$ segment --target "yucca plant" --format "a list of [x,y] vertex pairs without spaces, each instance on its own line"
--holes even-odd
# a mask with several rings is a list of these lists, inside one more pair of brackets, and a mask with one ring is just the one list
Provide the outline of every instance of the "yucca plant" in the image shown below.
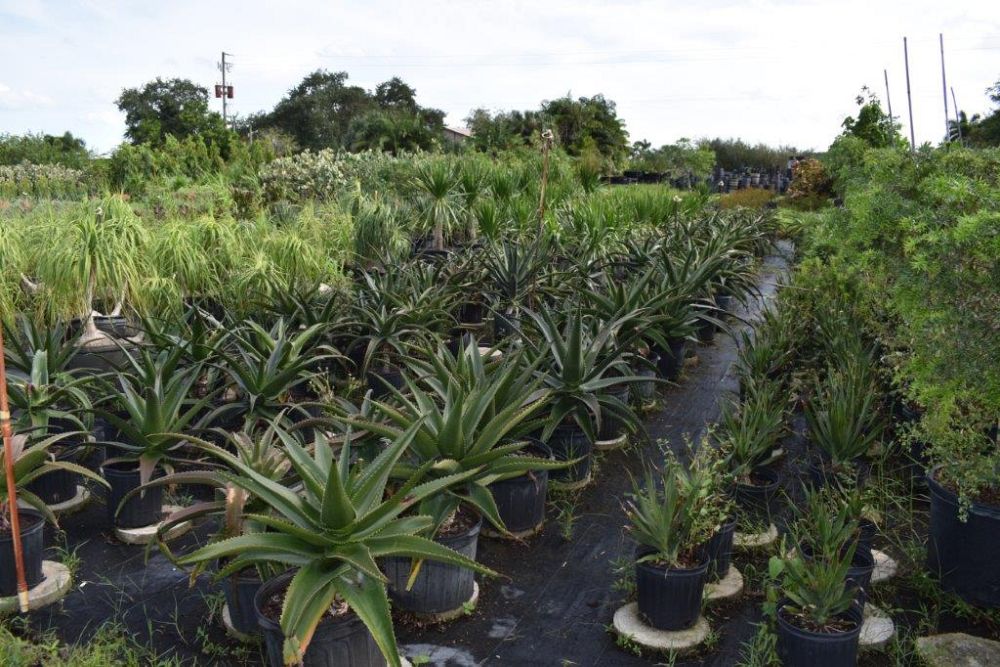
[[781,386],[773,381],[762,381],[751,385],[741,405],[729,404],[723,408],[722,415],[715,431],[715,437],[724,455],[729,472],[735,480],[748,484],[749,473],[756,467],[766,463],[779,439],[785,431],[785,403]]
[[[844,551],[819,558],[805,558],[798,554],[788,557],[771,557],[769,564],[769,572],[772,579],[778,580],[780,592],[788,601],[780,611],[798,617],[800,624],[806,627],[828,632],[837,627],[837,622],[856,604],[856,592],[847,577],[853,557],[855,548],[853,544]],[[777,603],[772,593],[771,607]]]
[[303,487],[297,492],[258,473],[246,463],[222,450],[215,453],[232,472],[223,473],[229,482],[261,500],[270,511],[246,516],[268,528],[266,532],[247,534],[211,543],[177,560],[182,566],[229,558],[218,574],[220,578],[261,563],[296,569],[284,595],[280,623],[284,638],[283,655],[287,665],[303,661],[316,628],[336,600],[344,601],[368,628],[389,664],[397,667],[401,664],[392,625],[384,575],[376,560],[396,556],[441,561],[490,575],[494,572],[420,535],[433,527],[434,518],[409,512],[426,499],[470,478],[478,472],[473,469],[424,481],[436,462],[428,462],[413,469],[387,494],[387,485],[421,426],[417,422],[395,439],[371,463],[353,463],[350,442],[344,444],[338,458],[321,433],[313,444],[312,453],[291,439],[286,444],[289,460]]
[[835,471],[843,472],[868,453],[879,438],[876,392],[870,381],[869,370],[854,362],[841,368],[831,368],[822,380],[817,381],[813,398],[806,404],[805,414],[811,442],[816,445],[827,458]]

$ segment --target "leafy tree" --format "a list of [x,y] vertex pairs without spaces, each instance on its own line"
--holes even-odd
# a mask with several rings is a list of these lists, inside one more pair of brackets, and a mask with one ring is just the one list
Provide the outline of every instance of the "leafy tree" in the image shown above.
[[403,152],[419,150],[429,150],[435,147],[439,131],[423,121],[420,115],[403,111],[372,110],[354,118],[349,126],[346,141],[347,147],[353,151],[376,150],[397,155]]
[[704,144],[695,145],[686,137],[673,144],[664,145],[657,149],[652,149],[649,141],[641,141],[633,143],[630,167],[643,170],[669,173],[674,178],[688,175],[700,179],[709,176],[716,161],[716,155],[711,148]]
[[615,103],[599,94],[589,98],[583,96],[575,100],[567,96],[542,103],[541,112],[547,121],[551,123],[560,144],[570,155],[579,156],[587,144],[587,139],[592,140],[602,155],[613,160],[625,157],[629,149],[628,135],[623,122],[617,115]]
[[[1000,109],[996,109],[989,115],[983,118],[976,114],[966,125],[962,125],[963,137],[970,145],[983,147],[1000,145]],[[988,97],[994,104],[1000,105],[1000,79],[985,91]]]
[[762,143],[752,145],[740,139],[729,139],[715,138],[713,139],[703,139],[698,142],[699,148],[712,150],[716,157],[716,164],[727,171],[747,169],[769,171],[776,171],[785,169],[789,156],[798,156],[807,153],[793,146],[772,146]]
[[899,125],[883,111],[877,96],[864,86],[861,92],[856,98],[856,103],[860,107],[856,118],[849,116],[843,120],[844,135],[854,136],[862,139],[870,146],[876,148],[883,148],[897,145],[903,140],[899,132]]
[[541,114],[536,111],[502,111],[493,113],[483,108],[473,109],[465,120],[467,126],[473,133],[472,144],[478,150],[496,155],[503,151],[533,145],[540,137],[544,123]]
[[25,162],[33,164],[56,164],[81,170],[87,166],[91,158],[84,141],[68,132],[60,136],[55,136],[46,134],[0,135],[0,165],[13,165]]
[[118,107],[126,116],[126,135],[133,144],[149,144],[155,147],[163,146],[168,136],[181,140],[191,136],[199,136],[208,143],[218,145],[226,155],[231,139],[231,133],[225,126],[221,115],[209,109],[209,98],[207,89],[189,80],[176,78],[164,80],[159,77],[140,88],[129,88],[124,90],[116,102]]

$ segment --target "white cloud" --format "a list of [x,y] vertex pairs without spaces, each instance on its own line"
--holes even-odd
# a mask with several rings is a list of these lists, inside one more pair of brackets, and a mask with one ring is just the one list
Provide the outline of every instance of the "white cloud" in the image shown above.
[[[4,72],[8,93],[0,92],[0,129],[11,132],[45,123],[45,132],[80,131],[90,144],[105,150],[119,143],[124,127],[113,103],[121,89],[160,76],[187,76],[208,87],[217,81],[215,63],[222,48],[234,54],[231,80],[237,93],[230,108],[241,115],[270,107],[308,72],[317,68],[348,71],[353,82],[369,87],[397,74],[417,89],[420,103],[448,111],[448,123],[459,124],[472,107],[527,108],[570,91],[576,96],[600,93],[615,101],[633,139],[647,138],[658,144],[686,136],[740,136],[750,140],[822,148],[837,134],[843,116],[854,111],[853,98],[864,83],[883,95],[882,69],[889,68],[894,111],[906,119],[901,36],[909,35],[917,141],[938,140],[944,128],[937,33],[945,32],[949,78],[964,109],[983,112],[988,106],[982,91],[1000,76],[995,64],[1000,45],[1000,17],[991,0],[947,4],[928,0],[872,2],[857,0],[669,3],[661,0],[634,0],[610,3],[595,0],[473,3],[442,0],[332,3],[315,0],[220,2],[123,3],[110,0],[89,0],[78,3],[0,3],[0,61],[17,64]],[[49,98],[43,118],[30,112]],[[16,10],[16,20],[1,20]]]

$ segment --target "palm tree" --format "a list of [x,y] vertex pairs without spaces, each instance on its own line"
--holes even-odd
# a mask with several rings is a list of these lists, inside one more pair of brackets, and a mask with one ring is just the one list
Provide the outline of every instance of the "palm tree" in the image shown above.
[[450,161],[442,159],[433,159],[418,165],[413,184],[423,200],[422,212],[425,224],[433,231],[433,250],[444,250],[444,238],[446,231],[450,231],[459,221],[463,211],[457,171]]

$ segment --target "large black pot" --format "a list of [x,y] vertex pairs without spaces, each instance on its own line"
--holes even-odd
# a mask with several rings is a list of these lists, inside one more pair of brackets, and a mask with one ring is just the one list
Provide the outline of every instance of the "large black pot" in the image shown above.
[[735,483],[733,489],[733,497],[742,510],[752,519],[769,522],[773,511],[773,506],[780,487],[778,473],[768,468],[758,468],[753,471],[753,475],[766,483],[758,485],[739,483]]
[[669,347],[666,350],[658,348],[656,351],[659,356],[657,363],[657,368],[662,378],[671,381],[676,381],[680,376],[683,366],[687,344],[686,338],[672,338],[668,340]]
[[[597,435],[598,441],[607,441],[616,439],[625,433],[627,425],[623,420],[605,411],[602,414],[601,425]],[[626,405],[629,403],[631,393],[628,385],[624,385],[608,393]]]
[[1000,608],[1000,507],[972,502],[965,522],[960,519],[959,501],[957,495],[940,484],[937,477],[941,467],[936,467],[928,474],[927,481],[930,493],[930,512],[928,552],[928,568],[939,575],[942,588],[956,594],[969,603],[986,608]]
[[[370,632],[358,616],[353,613],[341,618],[322,620],[317,627],[306,651],[302,663],[303,667],[384,667],[387,663]],[[273,667],[283,667],[283,645],[285,637],[278,622],[264,615],[262,609],[266,600],[276,592],[286,589],[293,575],[289,572],[265,582],[254,596],[253,605],[257,623],[263,635],[269,664]]]
[[[48,505],[55,505],[73,499],[76,495],[77,487],[82,481],[82,476],[78,473],[61,469],[56,469],[39,477],[27,485],[28,491],[32,492]],[[78,464],[82,464],[88,449],[81,443],[73,445],[67,445],[58,452],[55,457],[57,461]],[[53,452],[54,448],[50,448],[49,453]]]
[[593,448],[593,443],[585,433],[571,418],[568,423],[562,424],[554,430],[547,443],[556,459],[560,461],[567,461],[579,458],[577,462],[567,467],[551,471],[550,478],[554,481],[562,483],[571,483],[583,481],[589,477],[591,469],[591,455]]
[[705,551],[709,558],[709,581],[715,581],[720,580],[726,577],[730,570],[734,536],[737,523],[737,519],[733,518],[724,523],[705,545]]
[[[535,470],[513,478],[494,482],[488,487],[497,507],[500,518],[510,533],[523,533],[537,528],[544,522],[549,470]],[[529,454],[548,460],[554,459],[550,448],[540,442],[533,442],[524,451]]]
[[[692,569],[664,568],[650,562],[636,562],[636,586],[640,616],[653,627],[663,630],[681,630],[693,626],[700,614],[705,583],[708,577],[709,559],[706,553],[701,563]],[[641,557],[645,552],[641,551],[636,555]]]
[[[112,527],[128,529],[154,525],[163,519],[163,486],[149,487],[143,492],[132,495],[115,515],[119,505],[128,493],[140,486],[140,472],[136,463],[128,461],[119,461],[102,464],[101,473],[111,487],[107,492],[107,507],[109,523]],[[153,477],[162,474],[156,470]]]
[[248,635],[257,635],[260,630],[254,605],[255,596],[263,584],[256,571],[252,568],[250,569],[227,577],[221,581],[222,587],[229,613],[230,620],[234,629],[241,633]]
[[[19,514],[21,540],[26,583],[29,589],[39,584],[43,579],[42,567],[44,544],[44,518],[34,510],[20,509]],[[9,597],[17,595],[17,581],[12,532],[0,533],[0,597]]]
[[855,624],[849,631],[833,633],[820,633],[799,628],[788,620],[783,610],[790,601],[784,600],[778,604],[777,621],[777,651],[782,664],[788,667],[854,667],[857,661],[858,641],[862,625],[862,607],[856,603],[845,615],[845,619]]
[[[394,557],[384,559],[383,568],[389,581],[389,594],[394,604],[400,608],[414,613],[433,614],[451,611],[459,608],[471,599],[474,591],[474,572],[467,568],[425,559],[410,591],[407,587],[412,562],[410,558]],[[435,541],[473,560],[476,556],[478,539],[482,523],[481,516],[472,528],[461,534],[435,537]]]
[[390,386],[400,390],[405,386],[405,384],[401,370],[394,367],[388,366],[373,368],[366,373],[367,385],[369,390],[371,390],[373,398],[378,399],[385,398],[391,394]]

